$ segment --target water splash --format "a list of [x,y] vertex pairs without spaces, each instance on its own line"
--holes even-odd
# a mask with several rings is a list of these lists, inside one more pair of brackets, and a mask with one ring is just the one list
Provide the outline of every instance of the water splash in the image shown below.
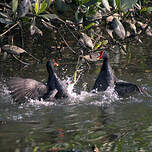
[[61,99],[50,101],[42,100],[44,99],[39,100],[33,99],[29,99],[28,101],[30,105],[35,106],[39,108],[42,106],[51,106],[64,104],[68,105],[83,104],[93,104],[99,106],[103,105],[108,104],[108,105],[116,101],[120,100],[120,99],[114,90],[114,88],[110,88],[110,87],[104,92],[100,92],[92,93],[94,92],[81,91],[79,94],[74,91],[73,92],[76,82],[75,83],[71,83],[70,84],[71,80],[69,77],[67,80],[64,80],[64,83],[68,84],[67,87],[67,89],[69,96],[67,99]]
[[13,103],[13,100],[10,93],[12,92],[8,90],[8,88],[5,83],[5,81],[3,78],[3,82],[4,83],[0,82],[0,95],[2,98],[3,102],[7,102],[10,101],[8,102]]
[[120,99],[114,90],[114,88],[110,88],[110,87],[104,92],[98,92],[92,93],[94,92],[81,91],[80,94],[78,94],[75,92],[73,92],[74,84],[73,84],[68,87],[68,92],[70,95],[68,104],[82,104],[80,103],[89,104],[93,104],[97,105],[110,104],[116,101],[120,100]]
[[[100,106],[106,104],[110,104],[116,101],[120,100],[114,90],[114,88],[110,88],[110,86],[106,91],[102,92],[98,92],[94,93],[93,92],[81,91],[78,95],[78,93],[74,91],[75,86],[77,82],[76,80],[74,83],[69,83],[71,82],[71,78],[69,77],[67,77],[67,80],[63,80],[64,83],[69,84],[67,85],[67,89],[69,96],[69,98],[65,99],[55,100],[55,99],[50,101],[42,100],[44,99],[39,100],[35,99],[28,99],[28,101],[27,105],[34,106],[35,106],[36,109],[40,109],[42,105],[43,106],[52,106],[60,104],[66,104],[70,105],[77,104],[94,104]],[[6,85],[2,84],[0,84],[1,87],[3,91],[3,95],[5,99],[3,100],[7,101],[11,101],[12,104],[13,102],[13,100],[8,89]]]
[[35,99],[28,99],[29,105],[36,106],[38,110],[39,108],[40,110],[41,106],[49,106],[56,105],[55,101],[44,101],[41,97],[41,100]]

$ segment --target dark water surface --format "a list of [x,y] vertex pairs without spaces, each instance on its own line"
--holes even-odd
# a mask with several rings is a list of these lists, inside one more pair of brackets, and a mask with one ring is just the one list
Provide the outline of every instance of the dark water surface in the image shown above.
[[[0,152],[34,152],[41,151],[39,152],[54,151],[92,151],[92,146],[96,145],[101,152],[121,151],[122,152],[148,152],[152,151],[152,97],[145,97],[138,95],[124,99],[120,99],[115,95],[108,92],[95,95],[89,93],[89,91],[93,85],[100,69],[100,61],[95,64],[92,64],[89,71],[86,64],[80,72],[81,76],[77,85],[74,90],[76,90],[79,94],[72,92],[71,97],[65,100],[61,100],[54,102],[47,102],[30,100],[29,103],[21,105],[14,104],[10,95],[4,82],[0,84]],[[152,95],[152,44],[151,40],[146,40],[145,46],[131,46],[130,49],[131,53],[127,56],[119,56],[119,54],[111,53],[111,63],[117,77],[121,79],[135,83],[143,87]],[[45,81],[47,78],[47,73],[45,69],[45,60],[43,64],[34,64],[23,68],[23,65],[20,65],[10,59],[5,61],[0,61],[0,69],[1,81],[5,81],[8,77],[13,76],[29,77],[41,81]],[[76,65],[76,62],[70,62],[64,55],[62,60],[58,60],[61,65],[55,70],[60,78],[65,79],[66,76],[71,77],[74,73]],[[87,88],[85,92],[85,85],[86,85],[87,83]]]

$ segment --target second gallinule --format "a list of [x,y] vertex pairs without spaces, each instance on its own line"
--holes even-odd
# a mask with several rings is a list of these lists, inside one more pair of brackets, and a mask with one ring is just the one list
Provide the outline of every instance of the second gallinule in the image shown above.
[[103,64],[102,64],[100,72],[96,80],[94,85],[93,90],[101,91],[105,91],[108,87],[113,87],[116,92],[118,95],[119,96],[123,97],[132,95],[136,93],[146,93],[141,90],[143,89],[139,87],[135,84],[128,82],[117,79],[113,73],[112,69],[109,62],[109,56],[106,52],[102,51],[101,52],[100,58],[104,59],[103,60]]
[[68,97],[68,94],[66,89],[62,83],[58,78],[53,70],[54,66],[53,62],[50,60],[49,60],[46,65],[47,70],[49,75],[48,76],[47,84],[45,84],[41,82],[39,82],[33,79],[26,78],[26,79],[18,77],[11,78],[8,82],[7,80],[7,85],[9,89],[10,90],[12,95],[15,99],[17,101],[21,102],[23,101],[24,103],[24,99],[30,98],[33,99],[40,99],[40,98],[44,99],[55,98],[55,99]]
[[109,87],[114,87],[114,77],[111,66],[110,67],[109,59],[109,55],[103,51],[101,51],[100,58],[104,59],[103,60],[103,64],[102,64],[100,72],[96,80],[94,85],[93,90],[100,91],[104,91]]

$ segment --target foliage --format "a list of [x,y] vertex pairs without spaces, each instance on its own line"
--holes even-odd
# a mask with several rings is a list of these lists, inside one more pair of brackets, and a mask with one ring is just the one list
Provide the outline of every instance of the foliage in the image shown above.
[[[48,30],[53,29],[58,31],[57,35],[58,34],[73,53],[80,55],[85,55],[90,52],[85,50],[86,47],[83,44],[83,51],[79,52],[75,51],[66,41],[67,33],[70,33],[66,31],[70,31],[71,35],[78,40],[79,38],[76,33],[77,32],[81,35],[80,33],[83,32],[87,34],[90,33],[89,35],[94,43],[94,52],[114,44],[109,44],[111,38],[113,42],[120,46],[126,53],[127,51],[124,46],[124,41],[132,36],[136,36],[144,32],[148,35],[152,35],[150,15],[147,15],[146,18],[141,20],[142,15],[151,14],[152,10],[152,5],[150,0],[87,0],[74,0],[70,2],[63,0],[26,0],[18,1],[20,0],[12,0],[12,4],[4,4],[1,12],[0,13],[0,22],[3,26],[3,31],[5,28],[5,32],[0,35],[1,37],[3,36],[17,26],[19,27],[21,31],[28,25],[31,35],[37,34],[42,37],[44,32],[43,27],[47,28]],[[66,12],[68,15],[70,10],[70,18],[66,18]],[[109,33],[101,37],[103,31]],[[108,42],[103,45],[104,41]],[[137,38],[140,43],[140,38]],[[140,18],[136,19],[138,15]],[[123,26],[128,25],[130,26]],[[130,35],[127,34],[130,33]]]

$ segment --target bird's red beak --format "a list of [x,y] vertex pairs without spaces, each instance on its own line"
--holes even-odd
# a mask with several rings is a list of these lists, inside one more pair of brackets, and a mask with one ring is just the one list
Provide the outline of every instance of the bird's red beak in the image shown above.
[[55,66],[59,66],[59,64],[54,60],[56,59],[51,60],[53,61],[54,65]]
[[99,56],[97,57],[100,59],[102,59],[104,52],[105,51],[101,51]]

